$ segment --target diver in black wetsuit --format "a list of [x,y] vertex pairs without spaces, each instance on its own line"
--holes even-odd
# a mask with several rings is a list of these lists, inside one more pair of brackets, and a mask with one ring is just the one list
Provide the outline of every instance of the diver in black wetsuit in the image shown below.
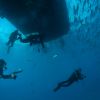
[[39,44],[40,43],[44,49],[44,46],[45,48],[43,40],[43,36],[39,34],[38,36],[37,34],[35,35],[32,34],[30,35],[23,39],[22,39],[21,35],[20,38],[19,36],[20,42],[25,43],[30,43],[30,47],[31,46],[34,44]]
[[17,30],[13,32],[12,32],[7,43],[8,48],[7,53],[9,53],[11,47],[13,47],[13,46],[15,42],[15,41],[19,39],[19,36],[22,35],[18,33],[18,30]]
[[16,79],[17,78],[16,74],[22,72],[22,70],[21,69],[10,74],[6,75],[4,74],[4,70],[7,69],[6,65],[7,65],[5,61],[6,60],[0,59],[0,78],[7,79]]
[[59,83],[58,84],[56,88],[55,87],[54,92],[58,91],[61,87],[67,87],[74,83],[75,82],[80,81],[78,80],[82,80],[87,77],[85,76],[81,73],[81,69],[80,68],[78,69],[72,73],[72,75],[66,80]]

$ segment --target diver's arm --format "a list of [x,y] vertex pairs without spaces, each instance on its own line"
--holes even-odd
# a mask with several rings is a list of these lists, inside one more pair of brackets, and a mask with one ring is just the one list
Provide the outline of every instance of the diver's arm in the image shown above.
[[25,43],[29,43],[31,41],[27,38],[25,38],[19,37],[20,42]]
[[18,69],[18,70],[13,72],[13,74],[17,74],[23,72],[23,70],[22,69]]

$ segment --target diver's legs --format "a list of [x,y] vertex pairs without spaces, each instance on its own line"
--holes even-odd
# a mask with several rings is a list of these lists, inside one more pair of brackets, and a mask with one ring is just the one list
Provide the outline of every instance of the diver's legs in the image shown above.
[[67,81],[63,81],[58,84],[62,85],[68,82],[70,80],[65,80]]
[[41,43],[42,48],[45,48],[44,42],[42,41],[40,41]]
[[13,47],[15,41],[12,41],[10,47]]
[[39,38],[42,48],[46,48],[45,47],[43,39],[43,34],[40,35],[39,33]]
[[7,53],[11,52],[10,51],[10,48],[13,46],[8,46]]
[[7,50],[7,55],[10,51],[10,45]]
[[10,43],[10,40],[6,43],[7,47]]
[[58,84],[56,88],[55,87],[53,91],[55,92],[59,90],[62,86]]
[[57,87],[53,90],[54,92],[58,91],[61,87],[65,87],[63,85],[68,82],[67,80],[59,83],[58,83]]
[[33,45],[33,41],[30,41],[30,46],[32,46]]
[[15,41],[9,43],[7,53],[11,52],[10,51],[10,48],[13,47]]
[[62,87],[67,87],[71,85],[74,81],[68,81],[66,85],[66,83],[62,84]]

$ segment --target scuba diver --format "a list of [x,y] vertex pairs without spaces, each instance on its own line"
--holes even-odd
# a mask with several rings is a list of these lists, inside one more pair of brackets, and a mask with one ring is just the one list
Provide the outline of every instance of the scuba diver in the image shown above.
[[60,87],[67,87],[74,83],[75,82],[80,81],[78,80],[82,80],[87,77],[80,72],[82,71],[81,68],[80,68],[76,70],[75,70],[70,77],[66,80],[59,83],[58,84],[56,88],[55,87],[54,92],[58,91],[58,90],[62,88]]
[[19,69],[19,70],[7,75],[4,74],[4,72],[7,68],[6,65],[8,64],[4,61],[6,60],[0,59],[0,78],[7,79],[16,79],[17,78],[17,74],[22,72],[22,69]]
[[19,37],[20,41],[20,42],[25,43],[30,43],[30,47],[31,46],[34,44],[39,44],[39,42],[42,46],[43,49],[45,46],[44,47],[43,36],[39,34],[35,34],[35,35],[32,34],[26,37],[27,38],[22,39],[22,36]]
[[18,40],[20,35],[22,35],[18,33],[18,30],[14,30],[16,31],[12,32],[7,43],[8,48],[7,53],[9,53],[11,46],[12,48],[16,40]]

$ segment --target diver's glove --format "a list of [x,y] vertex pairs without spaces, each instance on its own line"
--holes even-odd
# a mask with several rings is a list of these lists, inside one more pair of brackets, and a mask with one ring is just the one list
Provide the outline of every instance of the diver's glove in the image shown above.
[[16,74],[12,73],[11,76],[12,79],[16,79],[17,78]]
[[16,73],[17,74],[18,74],[22,72],[23,71],[20,67],[19,69],[11,74],[11,78],[14,79],[18,78],[17,77]]

